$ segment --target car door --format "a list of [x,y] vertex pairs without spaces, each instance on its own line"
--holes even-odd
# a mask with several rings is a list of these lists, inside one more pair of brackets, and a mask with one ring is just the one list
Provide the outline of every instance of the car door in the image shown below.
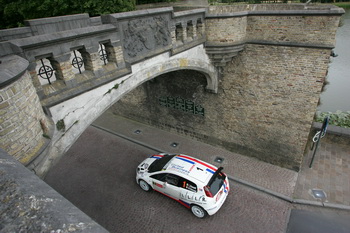
[[197,185],[194,183],[186,179],[183,179],[179,182],[181,182],[181,185],[180,198],[185,201],[189,203],[202,203],[204,199],[204,196],[197,192]]
[[179,200],[180,192],[179,181],[180,183],[180,177],[176,175],[169,173],[162,173],[155,175],[151,176],[152,179],[153,189],[162,193],[174,199]]
[[165,176],[168,174],[166,173],[161,173],[157,174],[150,176],[152,183],[152,185],[153,189],[159,192],[164,193],[165,185],[166,187],[165,182]]

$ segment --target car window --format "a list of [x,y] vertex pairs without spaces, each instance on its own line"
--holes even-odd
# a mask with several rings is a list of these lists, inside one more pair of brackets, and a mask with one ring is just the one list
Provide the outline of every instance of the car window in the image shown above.
[[150,176],[152,178],[160,181],[165,182],[171,185],[185,189],[193,192],[197,192],[197,185],[194,183],[184,178],[173,174],[167,173],[159,173],[161,174],[157,174]]
[[213,196],[219,191],[223,184],[226,178],[225,174],[220,171],[224,168],[220,167],[214,174],[209,182],[207,186],[208,186],[210,191]]
[[167,173],[161,173],[159,174],[158,174],[150,176],[152,178],[160,181],[165,182],[165,175],[166,177]]
[[183,178],[181,182],[181,187],[185,189],[193,192],[197,192],[197,188],[196,184],[195,184],[192,182],[188,180]]
[[179,187],[179,183],[180,177],[176,175],[167,173],[159,173],[161,174],[157,174],[150,176],[152,178],[160,181],[165,182],[172,185]]
[[165,181],[169,184],[176,186],[179,186],[179,177],[175,175],[171,174],[167,174],[165,177]]
[[156,160],[149,166],[148,171],[148,172],[153,173],[151,172],[161,171],[164,167],[175,155],[163,155],[165,156],[161,158]]

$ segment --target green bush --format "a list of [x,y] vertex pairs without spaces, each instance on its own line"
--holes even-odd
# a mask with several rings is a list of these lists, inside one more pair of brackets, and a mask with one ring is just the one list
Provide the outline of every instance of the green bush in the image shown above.
[[329,116],[330,117],[329,122],[329,124],[346,128],[350,128],[350,111],[345,112],[341,111],[336,111],[335,113],[329,112],[317,112],[315,121],[318,122],[322,123],[323,122],[325,117]]

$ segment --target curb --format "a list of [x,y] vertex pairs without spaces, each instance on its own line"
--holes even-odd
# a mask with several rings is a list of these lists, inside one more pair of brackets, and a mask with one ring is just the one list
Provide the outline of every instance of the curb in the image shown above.
[[[301,199],[294,199],[282,194],[276,192],[254,184],[243,180],[242,179],[233,177],[234,176],[227,175],[229,179],[233,181],[241,184],[251,188],[255,190],[260,191],[272,196],[293,204],[308,205],[313,206],[330,208],[350,211],[350,206],[339,204],[335,204],[324,202],[312,201]],[[93,124],[91,126],[107,132],[124,139],[147,148],[153,150],[157,152],[162,152],[167,153],[167,152],[161,149],[147,144],[129,137],[115,132],[103,127]]]
[[326,202],[312,201],[301,199],[294,199],[284,195],[265,188],[251,183],[238,178],[233,177],[228,175],[228,178],[233,181],[241,184],[256,190],[259,191],[263,192],[267,194],[275,197],[287,202],[294,204],[305,205],[309,205],[319,207],[323,207],[337,209],[350,211],[350,206],[339,204],[335,204]]

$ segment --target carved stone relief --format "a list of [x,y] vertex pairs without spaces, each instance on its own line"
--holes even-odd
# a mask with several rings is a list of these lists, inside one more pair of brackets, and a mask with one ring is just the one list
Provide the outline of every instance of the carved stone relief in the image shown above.
[[169,28],[167,19],[163,16],[156,16],[148,18],[130,20],[126,25],[124,32],[124,47],[127,53],[130,57],[134,57],[147,51],[153,50],[162,46],[166,46],[170,44],[171,40]]

